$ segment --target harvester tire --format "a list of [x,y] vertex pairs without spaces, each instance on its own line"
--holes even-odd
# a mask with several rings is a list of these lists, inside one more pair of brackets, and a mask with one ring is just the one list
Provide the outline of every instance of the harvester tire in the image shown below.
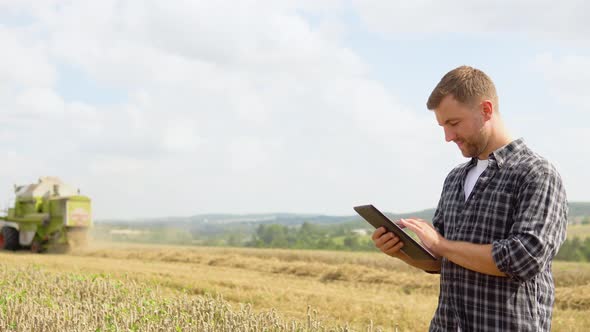
[[16,229],[12,227],[3,227],[2,229],[2,233],[4,240],[4,245],[3,249],[15,251],[20,248],[19,241],[19,231]]

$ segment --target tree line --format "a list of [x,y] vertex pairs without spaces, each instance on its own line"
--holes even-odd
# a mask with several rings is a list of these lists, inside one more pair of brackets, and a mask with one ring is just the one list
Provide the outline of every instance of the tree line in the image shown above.
[[583,239],[579,237],[573,237],[572,239],[568,239],[564,242],[555,258],[557,260],[583,262],[590,262],[590,236]]
[[299,227],[290,227],[278,224],[259,225],[251,241],[246,242],[246,246],[262,248],[314,249],[344,250],[359,251],[377,250],[369,236],[354,232],[349,225],[323,226],[305,222]]
[[[254,231],[246,232],[242,230],[227,231],[217,234],[195,234],[183,229],[154,227],[142,229],[138,234],[109,234],[113,228],[101,226],[94,228],[91,232],[92,238],[99,240],[148,243],[217,246],[298,249],[340,250],[355,251],[377,251],[370,236],[372,229],[362,234],[363,229],[357,222],[327,225],[316,224],[305,222],[299,226],[290,226],[278,224],[259,224]],[[590,262],[590,238],[573,237],[566,240],[561,247],[555,259],[563,261]]]
[[[353,233],[351,227],[325,226],[316,225],[308,223],[304,223],[300,228],[290,227],[278,224],[262,225],[259,226],[251,241],[246,242],[246,246],[264,248],[309,249],[349,250],[354,251],[377,251],[369,235],[362,235]],[[590,236],[583,239],[579,237],[574,237],[564,242],[555,258],[557,260],[565,261],[590,262]]]

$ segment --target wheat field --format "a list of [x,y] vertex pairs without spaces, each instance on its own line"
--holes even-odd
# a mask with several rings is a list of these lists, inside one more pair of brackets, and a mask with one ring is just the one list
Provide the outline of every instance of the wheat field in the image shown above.
[[[101,243],[69,254],[30,254],[26,252],[0,252],[0,330],[14,331],[300,331],[425,331],[436,307],[438,292],[438,276],[424,273],[379,253],[355,253],[320,251],[133,245]],[[556,297],[553,324],[553,331],[583,331],[590,323],[587,313],[590,308],[590,264],[557,262],[554,266]]]

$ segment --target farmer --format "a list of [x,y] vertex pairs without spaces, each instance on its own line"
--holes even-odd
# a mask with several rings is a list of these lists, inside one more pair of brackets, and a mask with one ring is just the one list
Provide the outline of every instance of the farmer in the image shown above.
[[400,251],[404,244],[395,235],[380,228],[373,233],[372,240],[381,251],[427,272],[440,273],[440,291],[438,307],[430,324],[430,331],[550,331],[554,293],[554,285],[551,270],[552,259],[565,239],[568,207],[562,179],[553,165],[530,149],[522,139],[513,140],[508,134],[499,111],[498,99],[493,82],[483,71],[467,66],[461,66],[447,73],[433,90],[427,102],[428,109],[433,110],[439,125],[443,128],[446,142],[455,142],[461,152],[469,161],[454,168],[446,177],[439,202],[431,224],[421,219],[401,219],[400,224],[415,232],[425,246],[440,258],[436,261],[415,261]]

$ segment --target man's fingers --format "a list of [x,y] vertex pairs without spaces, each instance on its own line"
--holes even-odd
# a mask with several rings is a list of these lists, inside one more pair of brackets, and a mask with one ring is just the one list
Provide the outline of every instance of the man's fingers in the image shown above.
[[400,219],[403,221],[404,225],[406,225],[407,227],[408,224],[417,225],[419,224],[419,221],[415,219],[407,218],[403,219]]
[[401,220],[397,220],[399,221],[395,221],[395,224],[401,228],[402,228],[402,229],[406,227],[402,222]]
[[386,231],[387,230],[383,227],[379,227],[373,232],[372,236],[372,240],[375,241],[381,237]]
[[383,234],[381,237],[376,240],[374,240],[375,246],[376,247],[380,250],[385,253],[391,250],[391,248],[398,244],[400,242],[401,242],[399,238],[389,231],[388,233]]
[[405,225],[409,228],[416,233],[418,229],[421,232],[425,232],[429,229],[436,230],[433,226],[433,225],[429,223],[422,219],[402,219]]
[[393,236],[395,237],[391,238],[384,242],[380,248],[380,250],[385,251],[383,252],[387,251],[396,245],[400,242],[401,242],[397,236]]
[[395,237],[393,233],[386,233],[384,234],[376,240],[374,240],[375,245],[376,247],[381,249],[384,245],[386,243]]
[[408,223],[410,223],[420,227],[422,227],[425,225],[430,225],[430,223],[429,223],[423,219],[417,218],[408,218],[406,219],[401,219],[404,221]]
[[410,219],[402,219],[403,224],[408,228],[413,231],[416,232],[420,230],[420,228],[419,226],[414,220]]
[[399,241],[392,247],[384,251],[383,252],[389,255],[392,255],[396,253],[403,247],[404,243],[400,241]]

